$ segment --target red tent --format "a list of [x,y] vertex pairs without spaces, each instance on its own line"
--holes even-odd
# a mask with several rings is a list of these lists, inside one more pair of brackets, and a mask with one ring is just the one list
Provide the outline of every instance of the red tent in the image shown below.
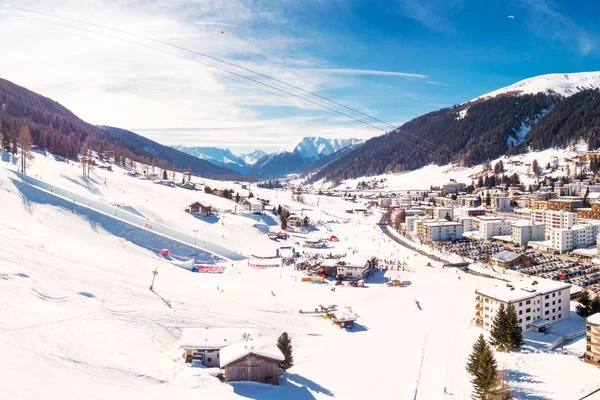
[[336,242],[340,240],[336,237],[338,236],[332,235],[329,239],[329,241]]

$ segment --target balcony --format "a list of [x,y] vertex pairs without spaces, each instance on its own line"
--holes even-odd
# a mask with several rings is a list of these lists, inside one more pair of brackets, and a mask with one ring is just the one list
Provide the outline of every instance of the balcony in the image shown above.
[[483,300],[482,296],[479,296],[479,295],[475,297],[475,300],[479,302],[482,302]]
[[475,315],[480,318],[484,317],[483,316],[481,311],[477,311]]
[[483,310],[483,306],[479,303],[478,302],[475,306],[476,309],[479,310]]
[[478,319],[475,321],[475,325],[481,328],[483,328],[483,321],[479,319]]

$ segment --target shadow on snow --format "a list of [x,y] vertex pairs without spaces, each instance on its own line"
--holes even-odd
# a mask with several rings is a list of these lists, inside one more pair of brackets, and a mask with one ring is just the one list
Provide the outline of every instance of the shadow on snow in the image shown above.
[[332,392],[315,382],[298,374],[288,373],[282,380],[280,386],[275,386],[250,382],[231,382],[235,394],[251,399],[270,400],[278,400],[282,399],[291,400],[312,400],[316,399],[312,392],[329,396],[335,396]]

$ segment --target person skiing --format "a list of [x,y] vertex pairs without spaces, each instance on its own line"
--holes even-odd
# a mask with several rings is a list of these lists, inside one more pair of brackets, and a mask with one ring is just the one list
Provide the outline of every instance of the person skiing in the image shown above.
[[444,392],[446,395],[447,391],[447,389],[445,386],[444,388]]

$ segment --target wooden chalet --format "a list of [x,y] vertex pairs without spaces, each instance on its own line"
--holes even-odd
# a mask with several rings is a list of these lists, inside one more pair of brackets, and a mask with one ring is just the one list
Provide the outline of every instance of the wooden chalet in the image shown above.
[[195,215],[199,215],[208,216],[212,214],[212,206],[197,201],[189,206],[187,210],[190,213]]
[[209,367],[219,367],[222,349],[228,346],[247,339],[251,337],[259,338],[259,331],[255,329],[215,328],[187,328],[183,330],[178,349],[183,350],[182,356],[186,362],[194,366],[200,364]]
[[284,356],[278,348],[273,344],[264,340],[251,339],[235,343],[221,349],[220,356],[220,366],[224,371],[224,378],[226,382],[239,381],[251,381],[279,385],[279,376],[280,374],[279,363],[284,360]]

